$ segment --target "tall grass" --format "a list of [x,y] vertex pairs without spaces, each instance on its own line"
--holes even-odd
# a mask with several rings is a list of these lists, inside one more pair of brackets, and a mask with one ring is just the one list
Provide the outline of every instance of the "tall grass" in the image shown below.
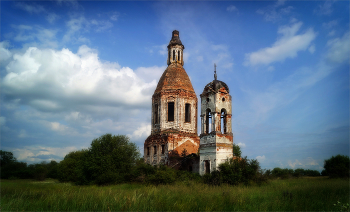
[[349,203],[349,181],[340,179],[333,180],[321,177],[313,178],[292,179],[284,180],[273,180],[268,184],[260,186],[231,186],[223,185],[219,187],[215,187],[191,181],[178,183],[173,185],[153,186],[147,186],[140,184],[124,184],[100,187],[96,186],[76,186],[66,183],[58,183],[54,181],[37,182],[28,180],[1,180],[1,211],[8,211],[326,211],[337,210],[333,204],[339,201],[343,203]]

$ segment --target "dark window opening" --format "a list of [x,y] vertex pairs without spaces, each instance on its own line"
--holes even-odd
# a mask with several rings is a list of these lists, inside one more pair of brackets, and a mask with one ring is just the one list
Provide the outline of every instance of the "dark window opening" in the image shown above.
[[170,60],[171,50],[168,50],[168,59],[170,63]]
[[191,105],[189,104],[185,104],[185,122],[190,122],[191,120],[190,114],[191,110]]
[[157,148],[158,147],[154,146],[154,155],[158,154],[157,153]]
[[178,61],[180,61],[180,52],[178,52]]
[[220,125],[221,129],[220,128],[221,132],[225,134],[227,132],[226,123],[227,122],[226,119],[226,111],[227,110],[223,109],[221,111],[221,121],[220,119],[221,127]]
[[212,122],[211,113],[210,109],[207,109],[206,114],[206,132],[207,134],[211,132],[211,128]]
[[175,50],[173,50],[173,61],[175,61]]
[[168,121],[174,121],[174,102],[169,102],[168,105]]
[[192,166],[189,166],[189,171],[192,172]]
[[208,103],[210,100],[209,98],[206,99]]
[[181,50],[181,62],[183,62],[183,52]]
[[223,103],[225,100],[225,98],[222,98]]
[[147,155],[151,154],[150,153],[150,149],[151,148],[147,147]]
[[166,153],[165,152],[165,145],[162,145],[162,154]]
[[155,104],[154,111],[154,122],[155,124],[159,124],[158,109],[158,104]]
[[210,164],[208,160],[203,161],[205,162],[205,172],[206,174],[210,174]]

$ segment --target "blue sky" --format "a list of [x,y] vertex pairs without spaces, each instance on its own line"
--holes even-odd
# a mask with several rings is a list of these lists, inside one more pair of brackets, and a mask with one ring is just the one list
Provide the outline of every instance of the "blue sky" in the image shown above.
[[184,45],[184,67],[188,74],[198,97],[206,84],[213,80],[213,63],[217,64],[218,79],[223,81],[229,86],[233,101],[233,120],[234,142],[241,146],[243,155],[259,160],[262,168],[298,168],[322,170],[324,160],[336,154],[349,155],[349,1],[199,1],[189,2],[137,1],[133,2],[117,1],[96,2],[92,1],[1,1],[0,79],[1,85],[1,149],[13,152],[17,160],[33,163],[49,160],[61,160],[68,152],[88,147],[93,139],[107,133],[128,135],[143,151],[143,142],[150,133],[151,107],[151,98],[160,77],[166,67],[166,48],[173,30],[179,30],[181,40]]

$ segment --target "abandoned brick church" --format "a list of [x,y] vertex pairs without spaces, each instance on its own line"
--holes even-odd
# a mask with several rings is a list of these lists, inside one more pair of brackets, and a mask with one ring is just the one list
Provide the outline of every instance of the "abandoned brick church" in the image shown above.
[[[146,163],[154,165],[164,164],[176,168],[182,167],[190,171],[198,173],[202,175],[217,169],[218,165],[232,157],[233,137],[231,124],[232,112],[232,101],[228,86],[224,82],[217,80],[216,71],[215,69],[214,80],[206,85],[200,97],[201,121],[201,133],[198,137],[197,130],[197,124],[198,100],[190,80],[183,66],[184,64],[183,56],[184,46],[181,41],[177,30],[172,31],[172,37],[168,46],[168,55],[167,62],[168,66],[162,75],[152,97],[152,107],[151,134],[146,140],[144,144],[144,159]],[[180,157],[186,153],[187,157]]]

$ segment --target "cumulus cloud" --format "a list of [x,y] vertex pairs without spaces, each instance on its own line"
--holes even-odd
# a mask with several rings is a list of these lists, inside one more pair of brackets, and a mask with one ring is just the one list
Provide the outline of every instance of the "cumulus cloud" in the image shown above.
[[7,49],[9,45],[9,42],[5,41],[1,42],[0,43],[0,61],[4,61],[8,59],[12,56],[12,53]]
[[316,33],[310,27],[305,33],[301,34],[296,34],[299,30],[302,25],[302,22],[298,22],[288,26],[283,26],[278,29],[278,33],[282,35],[271,47],[264,48],[259,50],[255,52],[249,53],[245,55],[245,65],[253,65],[251,66],[262,64],[267,65],[274,62],[279,62],[283,61],[287,58],[292,58],[296,57],[298,52],[306,50],[310,46],[311,42],[315,39]]
[[[17,53],[13,55],[13,60],[6,66],[7,74],[2,80],[2,92],[10,99],[20,99],[22,104],[27,104],[41,111],[58,111],[76,108],[80,105],[104,105],[142,108],[150,102],[151,94],[145,95],[144,92],[155,88],[156,84],[155,79],[148,83],[142,79],[131,69],[127,67],[120,67],[118,63],[101,62],[96,51],[84,45],[81,46],[76,54],[67,49],[57,51],[50,49],[39,49],[35,47],[30,47],[23,54]],[[138,73],[146,75],[153,70],[157,73],[152,76],[156,76],[161,73],[161,69],[157,67],[150,68],[139,68]]]
[[327,44],[327,45],[329,49],[328,51],[327,58],[329,61],[337,63],[341,63],[345,61],[349,62],[350,46],[350,32],[348,31],[340,38],[336,38],[328,41]]
[[246,145],[245,143],[241,143],[241,142],[237,144],[239,146],[243,148],[247,146]]
[[266,160],[265,155],[261,156],[258,156],[255,158],[261,162],[265,160],[265,158]]
[[288,161],[288,165],[293,169],[301,168],[306,169],[319,170],[324,168],[316,161],[316,160],[311,157],[307,157],[306,159],[302,159],[302,160],[295,159],[295,161],[294,162],[290,160]]
[[149,136],[151,132],[151,125],[149,124],[142,123],[142,125],[135,130],[131,135],[128,135],[132,138],[130,139],[138,139],[140,138]]
[[72,151],[78,150],[77,148],[72,146],[59,148],[57,147],[32,146],[24,146],[26,147],[20,149],[16,148],[10,149],[10,151],[14,153],[15,157],[20,161],[26,161],[32,163],[36,163],[42,161],[42,159],[51,160],[61,160],[67,154]]

